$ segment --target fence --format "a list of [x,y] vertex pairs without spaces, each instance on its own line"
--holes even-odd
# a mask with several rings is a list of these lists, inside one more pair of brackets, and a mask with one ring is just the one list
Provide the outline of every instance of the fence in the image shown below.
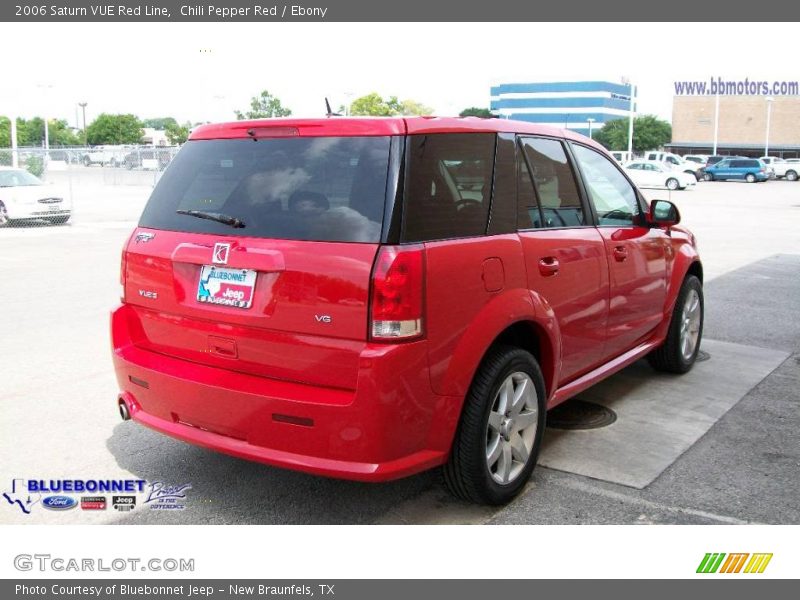
[[[83,216],[134,219],[138,216],[136,212],[177,152],[179,147],[141,146],[105,146],[101,147],[73,147],[48,149],[25,147],[18,148],[15,157],[10,148],[0,148],[0,226],[17,226],[32,227],[73,222]],[[121,205],[128,205],[129,209],[121,212]],[[19,171],[26,171],[36,179]]]

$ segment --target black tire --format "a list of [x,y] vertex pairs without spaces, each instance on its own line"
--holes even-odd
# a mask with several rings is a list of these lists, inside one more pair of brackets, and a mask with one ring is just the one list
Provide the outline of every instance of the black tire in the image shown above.
[[704,173],[704,181],[710,182],[715,180],[713,174],[708,173]]
[[746,176],[746,181],[749,183],[755,183],[757,180],[755,175],[751,173],[748,173]]
[[798,173],[794,170],[790,170],[786,172],[785,177],[788,181],[797,181],[798,177]]
[[[535,466],[545,427],[545,388],[542,373],[534,357],[525,350],[510,346],[498,346],[491,349],[478,370],[466,398],[448,462],[443,469],[445,484],[453,495],[471,502],[493,505],[505,504],[514,498],[525,486]],[[487,463],[487,452],[489,416],[502,384],[514,374],[527,374],[534,385],[538,412],[537,426],[527,460],[519,473],[505,485],[495,480]]]
[[[651,352],[647,357],[652,367],[660,371],[682,374],[690,371],[695,362],[701,345],[704,319],[704,305],[702,284],[695,275],[687,275],[682,285],[673,310],[667,336],[663,344]],[[694,291],[698,293],[700,314],[699,330],[697,340],[691,356],[685,357],[681,350],[681,331],[683,323],[683,311],[687,298]]]
[[666,184],[667,189],[672,190],[672,191],[677,190],[680,186],[679,181],[675,178],[669,178],[666,182],[665,186]]
[[84,156],[83,163],[86,168],[87,167],[91,166],[91,160],[87,155],[85,158]]

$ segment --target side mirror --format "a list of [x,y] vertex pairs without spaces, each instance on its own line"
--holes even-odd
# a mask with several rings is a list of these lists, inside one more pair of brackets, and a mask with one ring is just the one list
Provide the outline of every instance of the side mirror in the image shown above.
[[650,205],[649,218],[649,223],[660,226],[671,226],[680,223],[680,215],[678,209],[672,202],[665,200],[653,200]]

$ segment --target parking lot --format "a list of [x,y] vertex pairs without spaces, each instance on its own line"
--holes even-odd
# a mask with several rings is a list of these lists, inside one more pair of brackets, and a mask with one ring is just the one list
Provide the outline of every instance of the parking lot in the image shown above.
[[526,491],[509,506],[498,509],[470,506],[449,498],[435,471],[389,484],[372,485],[323,479],[239,460],[176,441],[119,418],[108,336],[108,315],[118,298],[120,251],[147,198],[154,174],[92,168],[62,183],[71,187],[75,216],[68,225],[0,228],[0,301],[3,323],[0,441],[2,486],[16,478],[137,478],[191,486],[185,510],[166,513],[139,508],[126,515],[115,511],[33,511],[29,516],[6,505],[0,512],[1,523],[311,523],[531,523],[554,524],[607,523],[800,523],[800,447],[797,443],[800,409],[800,182],[772,181],[760,184],[701,182],[692,191],[646,191],[648,198],[668,198],[678,205],[685,223],[697,236],[705,270],[707,311],[703,347],[709,356],[686,378],[656,374],[639,362],[581,396],[613,409],[618,420],[605,428],[579,431],[549,430],[539,465]]

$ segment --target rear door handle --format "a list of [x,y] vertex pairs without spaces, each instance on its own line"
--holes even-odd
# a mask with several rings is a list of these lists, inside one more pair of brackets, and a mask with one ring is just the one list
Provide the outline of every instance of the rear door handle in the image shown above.
[[616,246],[613,250],[613,254],[615,259],[620,262],[625,261],[628,256],[628,252],[626,246]]
[[557,274],[559,270],[560,266],[558,259],[551,256],[540,258],[538,265],[540,273],[544,276],[553,276]]

